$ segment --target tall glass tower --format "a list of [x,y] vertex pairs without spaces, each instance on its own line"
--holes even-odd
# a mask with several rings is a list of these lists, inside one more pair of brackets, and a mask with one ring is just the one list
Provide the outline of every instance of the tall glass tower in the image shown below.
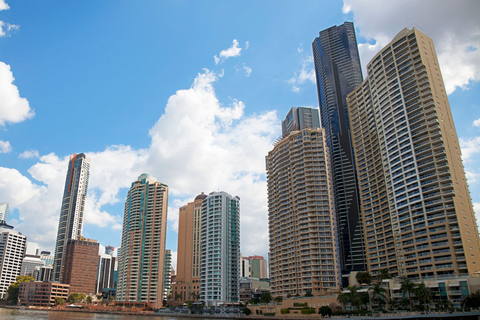
[[59,283],[62,279],[64,260],[64,256],[66,249],[68,240],[71,239],[77,240],[82,233],[84,210],[89,178],[90,160],[82,153],[80,154],[74,154],[70,159],[65,184],[64,192],[63,196],[56,242],[54,261],[54,271],[53,280]]
[[366,270],[365,252],[359,204],[357,179],[355,169],[355,162],[350,135],[350,130],[346,100],[347,95],[362,83],[362,75],[353,23],[347,21],[342,25],[332,27],[322,31],[312,44],[313,48],[321,121],[322,126],[325,130],[326,142],[330,158],[330,170],[333,182],[333,194],[336,217],[338,225],[339,249],[342,273],[346,274],[353,270]]

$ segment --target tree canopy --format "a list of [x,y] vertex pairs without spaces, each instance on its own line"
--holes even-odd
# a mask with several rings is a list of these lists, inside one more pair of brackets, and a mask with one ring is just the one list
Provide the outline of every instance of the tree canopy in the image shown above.
[[21,283],[26,282],[30,282],[34,281],[34,278],[30,276],[17,276],[16,278],[16,282],[13,283],[8,287],[7,292],[8,296],[6,301],[12,304],[17,304],[18,301],[19,291]]

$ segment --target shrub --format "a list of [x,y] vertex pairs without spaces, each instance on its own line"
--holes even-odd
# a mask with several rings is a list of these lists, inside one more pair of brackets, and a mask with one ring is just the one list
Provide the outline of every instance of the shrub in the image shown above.
[[293,303],[293,306],[296,307],[306,307],[308,306],[306,302],[304,303]]
[[328,306],[321,306],[323,307],[319,308],[319,314],[321,314],[323,316],[327,315],[330,316],[332,315],[332,309]]
[[288,314],[290,312],[289,309],[281,309],[280,312],[281,310],[281,314]]
[[275,313],[265,313],[264,316],[275,316]]
[[301,310],[301,314],[314,314],[315,312],[315,308],[305,308]]

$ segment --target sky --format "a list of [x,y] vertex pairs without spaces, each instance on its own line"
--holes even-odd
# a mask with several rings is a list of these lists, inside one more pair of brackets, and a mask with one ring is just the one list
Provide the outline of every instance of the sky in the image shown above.
[[11,203],[7,222],[45,250],[54,251],[62,195],[69,157],[75,153],[85,153],[92,160],[83,234],[105,245],[120,246],[125,196],[132,182],[145,171],[169,186],[167,248],[172,250],[176,262],[178,218],[178,208],[191,201],[201,192],[224,191],[241,198],[241,251],[243,255],[268,255],[268,227],[265,167],[265,157],[281,133],[281,121],[292,107],[318,107],[311,44],[321,30],[350,21],[354,21],[363,69],[374,55],[405,27],[415,27],[434,39],[461,147],[476,216],[480,219],[480,39],[480,1],[418,0],[270,1],[80,1],[16,1],[0,0],[0,200]]

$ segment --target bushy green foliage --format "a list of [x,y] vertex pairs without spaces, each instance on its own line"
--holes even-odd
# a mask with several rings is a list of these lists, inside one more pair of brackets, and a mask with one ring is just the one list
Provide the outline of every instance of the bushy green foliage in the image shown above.
[[250,315],[251,314],[251,310],[248,308],[243,308],[242,311],[242,313],[246,315]]
[[83,293],[71,293],[68,298],[67,301],[70,303],[77,303],[82,301],[86,299],[86,295]]
[[8,287],[7,292],[8,293],[7,302],[11,303],[12,304],[17,304],[18,300],[19,290],[21,283],[26,282],[30,282],[34,281],[34,278],[30,276],[17,276],[16,278],[16,282],[13,283]]
[[295,303],[297,302],[293,303],[293,306],[296,307],[306,307],[308,306],[306,302],[304,303]]
[[327,315],[330,316],[332,315],[332,309],[328,306],[323,306],[319,308],[319,314],[321,314],[323,316]]
[[275,313],[265,313],[264,316],[275,316]]
[[314,314],[315,312],[315,308],[304,308],[301,310],[301,314]]
[[288,314],[290,312],[289,309],[282,309],[280,310],[281,314]]

